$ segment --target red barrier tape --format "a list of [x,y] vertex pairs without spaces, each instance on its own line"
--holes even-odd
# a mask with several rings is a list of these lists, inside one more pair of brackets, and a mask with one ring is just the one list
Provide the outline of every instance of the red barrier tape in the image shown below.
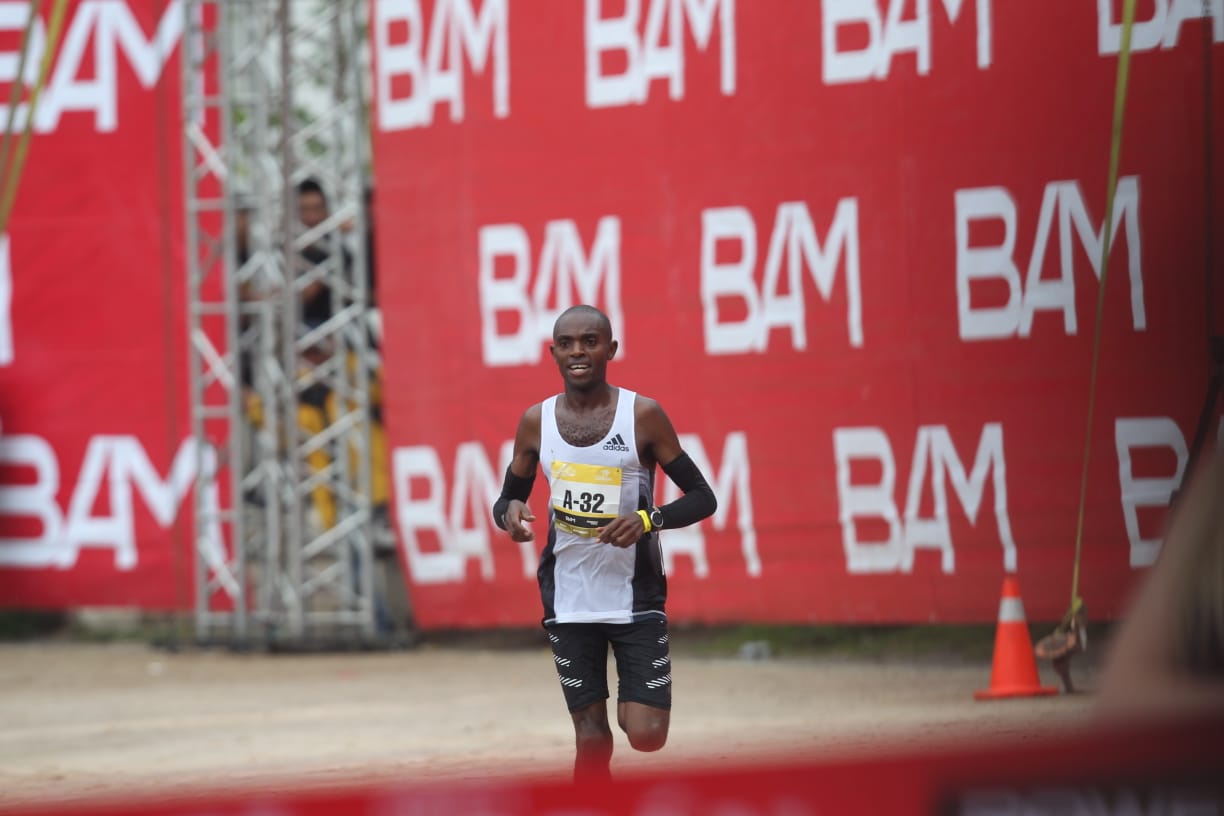
[[1017,745],[1000,740],[957,745],[935,742],[928,749],[879,753],[847,759],[824,757],[787,758],[772,764],[681,768],[622,778],[610,784],[579,787],[554,780],[510,780],[452,785],[420,784],[302,792],[221,793],[171,801],[128,801],[10,811],[9,816],[300,816],[479,813],[512,816],[519,814],[749,814],[881,813],[900,814],[1144,814],[1224,812],[1224,715],[1207,719],[1137,726],[1102,726],[1040,738]]

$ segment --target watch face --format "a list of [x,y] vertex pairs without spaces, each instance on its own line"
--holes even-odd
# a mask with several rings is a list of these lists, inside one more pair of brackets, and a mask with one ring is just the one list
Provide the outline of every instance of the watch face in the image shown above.
[[656,508],[651,510],[650,517],[652,528],[657,529],[663,527],[663,518],[660,510]]

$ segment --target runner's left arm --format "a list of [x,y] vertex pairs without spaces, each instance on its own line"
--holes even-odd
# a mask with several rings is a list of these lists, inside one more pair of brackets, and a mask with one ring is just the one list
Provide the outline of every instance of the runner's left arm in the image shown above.
[[[660,463],[665,473],[684,493],[680,498],[658,508],[663,518],[662,529],[686,527],[710,516],[717,510],[717,501],[714,493],[701,471],[682,448],[669,418],[656,401],[639,396],[635,407],[636,427],[644,465],[652,466],[656,462]],[[621,547],[631,545],[647,532],[647,524],[638,512],[622,515],[604,528],[598,539]]]

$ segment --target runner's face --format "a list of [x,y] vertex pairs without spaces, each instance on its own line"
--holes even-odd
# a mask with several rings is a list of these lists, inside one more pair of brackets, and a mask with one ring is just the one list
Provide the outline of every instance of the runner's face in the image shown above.
[[581,391],[606,383],[606,364],[615,354],[617,343],[610,338],[608,330],[595,315],[576,313],[564,317],[558,322],[550,349],[566,385]]

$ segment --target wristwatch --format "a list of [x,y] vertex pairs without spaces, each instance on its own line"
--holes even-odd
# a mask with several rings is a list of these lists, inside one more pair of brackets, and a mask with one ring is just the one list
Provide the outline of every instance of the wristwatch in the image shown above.
[[663,516],[661,510],[656,506],[651,508],[648,512],[652,530],[662,529],[664,525]]

